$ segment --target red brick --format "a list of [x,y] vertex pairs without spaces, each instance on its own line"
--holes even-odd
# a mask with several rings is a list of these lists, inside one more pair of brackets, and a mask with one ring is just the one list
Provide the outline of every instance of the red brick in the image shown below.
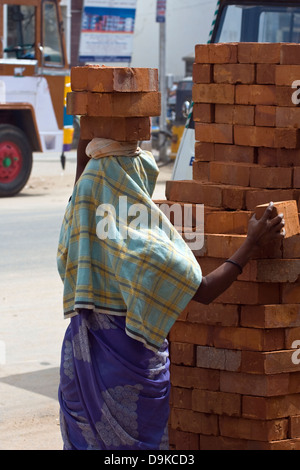
[[248,306],[242,306],[241,313],[241,326],[257,328],[284,328],[296,326],[300,326],[300,306],[296,304],[279,305],[274,304],[272,305]]
[[[209,325],[216,325],[216,324],[224,326],[238,326],[239,318],[239,313],[237,305],[225,305],[212,303],[208,305],[201,304],[195,301],[190,301],[187,307],[187,319],[189,322],[198,323]],[[202,263],[201,270],[203,265],[208,258],[203,258]]]
[[209,103],[230,104],[234,104],[235,86],[230,84],[225,84],[221,86],[218,84],[194,84],[192,92],[192,98],[195,103]]
[[255,149],[252,147],[248,147],[235,145],[225,144],[215,144],[214,151],[214,160],[219,161],[235,162],[246,163],[253,163],[255,156]]
[[263,351],[284,349],[285,340],[284,336],[284,332],[280,329],[265,330],[253,328],[233,327],[216,327],[214,330],[214,338],[213,343],[215,347],[220,348],[256,351]]
[[246,235],[226,234],[206,234],[205,239],[206,255],[209,257],[221,258],[225,259],[230,257],[244,242],[246,238]]
[[252,216],[252,212],[248,211],[211,211],[205,215],[205,233],[218,234],[237,234],[246,235],[247,233],[249,220]]
[[276,126],[278,127],[282,127],[299,128],[300,126],[300,108],[293,106],[295,107],[277,107],[276,110]]
[[280,64],[280,43],[247,43],[238,43],[238,63],[251,63],[274,64]]
[[231,350],[222,348],[218,348],[206,346],[197,346],[197,366],[202,368],[223,370],[232,371],[239,371],[241,364],[241,351],[235,350]]
[[[296,234],[300,233],[300,229],[298,211],[297,204],[295,200],[287,201],[275,202],[272,210],[271,217],[273,218],[280,214],[284,214],[285,225],[285,229],[286,233],[285,238],[289,238]],[[269,204],[263,204],[256,207],[255,211],[257,219],[260,219],[264,213],[268,205]]]
[[275,69],[275,84],[281,86],[285,85],[290,87],[295,80],[299,80],[300,74],[300,65],[277,65]]
[[225,209],[231,209],[238,210],[245,209],[245,200],[247,192],[247,189],[241,186],[223,186],[222,193],[222,207]]
[[254,106],[234,105],[229,105],[215,104],[215,122],[218,123],[236,124],[245,125],[254,125]]
[[300,450],[300,439],[286,439],[268,442],[251,440],[225,437],[223,436],[208,436],[200,435],[200,450],[244,450],[248,451],[255,450],[262,450],[266,451],[277,450]]
[[112,67],[91,65],[76,67],[71,68],[71,87],[73,91],[109,92],[153,92],[158,91],[158,69],[148,68]]
[[276,92],[276,86],[272,85],[236,85],[236,96],[235,100],[236,104],[249,105],[277,105]]
[[300,283],[299,281],[291,284],[286,283],[282,285],[281,298],[281,302],[290,304],[291,303],[296,303],[300,304]]
[[299,44],[281,44],[280,64],[289,64],[296,65],[300,64],[300,49]]
[[[254,305],[275,303],[279,303],[279,284],[259,283],[240,281],[236,281],[222,294],[214,302],[221,303],[239,304],[250,305]],[[285,303],[295,303],[286,301]]]
[[[296,415],[294,416],[290,416],[289,423],[289,436],[292,438],[300,438],[300,415]],[[297,413],[299,413],[299,408],[298,411]]]
[[196,344],[205,345],[209,345],[211,340],[209,336],[210,332],[210,327],[206,325],[178,322],[176,322],[173,326],[169,334],[170,342],[180,342]]
[[213,391],[199,390],[196,389],[192,391],[192,410],[204,413],[208,413],[220,415],[235,416],[241,416],[241,396],[237,394],[231,393],[217,392]]
[[[292,353],[294,353],[295,349],[293,344],[296,340],[298,342],[300,339],[300,328],[298,327],[295,327],[291,328],[287,328],[285,331],[285,348],[287,349],[292,348],[291,355],[292,358]],[[296,367],[296,371],[299,371],[299,364],[298,366],[298,370]]]
[[242,351],[241,362],[241,371],[246,373],[265,374],[263,375],[286,373],[295,372],[299,371],[299,365],[293,364],[292,359],[292,355],[295,350],[283,350],[279,351],[270,351],[266,352],[258,351]]
[[299,129],[287,128],[273,128],[269,127],[247,126],[238,126],[237,124],[234,128],[234,144],[240,145],[260,147],[260,146],[265,147],[277,148],[282,147],[292,149],[299,148],[300,138]]
[[288,259],[299,259],[300,257],[300,233],[289,238],[286,238],[282,240],[282,244],[283,258]]
[[273,188],[283,189],[292,187],[292,168],[268,167],[262,167],[258,165],[250,168],[250,186],[256,188],[275,189]]
[[255,66],[248,64],[215,64],[213,71],[213,78],[215,83],[222,83],[235,84],[239,83],[246,84],[253,84],[255,81]]
[[276,65],[274,64],[257,64],[256,67],[256,83],[259,84],[275,84],[275,75]]
[[[300,395],[298,394],[296,395],[291,395],[280,397],[253,397],[247,396],[243,397],[243,416],[246,418],[266,420],[270,420],[275,419],[289,417],[290,415],[294,415],[299,412],[300,400]],[[298,437],[296,436],[290,436],[293,437]]]
[[180,365],[183,365],[194,366],[196,361],[195,360],[196,355],[195,352],[195,346],[192,344],[188,343],[176,342],[172,342],[170,346],[170,355],[172,363]]
[[269,166],[276,167],[274,166],[283,167],[294,166],[300,163],[300,149],[266,148],[262,147],[258,149],[258,155],[257,164],[264,166]]
[[213,72],[212,65],[208,64],[193,63],[193,83],[205,83],[207,84],[212,82],[213,75],[212,72]]
[[250,165],[246,163],[216,162],[210,162],[210,181],[217,183],[229,184],[230,185],[249,186],[250,178]]
[[172,428],[188,432],[194,433],[198,433],[212,435],[218,435],[218,419],[217,415],[201,413],[192,410],[188,410],[173,408],[170,414],[170,423]]
[[193,180],[202,181],[209,181],[209,162],[195,161],[194,161],[192,170],[193,176]]
[[300,188],[300,166],[294,168],[293,181],[293,187],[296,188]]
[[223,43],[213,43],[211,44],[199,44],[195,46],[195,63],[211,63],[213,64],[218,63],[237,63],[237,44]]
[[294,89],[289,86],[276,86],[275,92],[276,98],[276,102],[275,104],[280,107],[281,106],[289,106],[289,107],[293,105],[293,97],[295,97],[294,93],[296,92],[296,96],[298,94],[297,90]]
[[177,449],[184,450],[199,450],[199,438],[198,434],[191,433],[177,430],[171,430],[172,434],[175,433],[174,436],[173,440],[175,444],[175,448]]
[[221,206],[222,202],[222,187],[210,185],[203,185],[203,183],[195,181],[188,180],[186,181],[167,181],[166,186],[166,197],[168,200],[175,201],[197,203],[204,204],[210,206],[217,207]]
[[211,161],[215,159],[215,143],[201,142],[196,141],[195,144],[195,161]]
[[[276,123],[276,109],[278,109],[274,106],[269,106],[257,105],[255,111],[255,124],[256,126],[260,126],[275,127]],[[285,126],[280,126],[283,127]]]
[[195,139],[202,142],[224,143],[233,144],[233,132],[232,125],[228,124],[208,124],[197,122],[195,124]]
[[195,103],[193,107],[193,117],[194,121],[199,122],[206,123],[210,123],[214,122],[214,106],[213,104],[205,103]]
[[225,392],[238,393],[243,395],[258,396],[279,396],[289,394],[289,378],[290,374],[286,373],[272,375],[254,374],[250,374],[238,372],[220,371],[220,390]]
[[212,370],[196,367],[190,367],[182,366],[171,364],[171,383],[173,387],[193,388],[213,390],[219,390],[220,382],[220,372],[216,370]]
[[112,139],[118,141],[134,141],[145,140],[147,141],[151,139],[151,123],[149,117],[134,117],[128,118],[124,117],[107,119],[106,117],[98,117],[82,116],[80,119],[80,135],[83,140],[91,140],[94,138],[101,138]]
[[289,259],[261,259],[257,260],[251,260],[251,272],[249,278],[243,276],[242,280],[248,280],[258,282],[287,282],[291,283],[296,281],[300,275],[300,260],[294,259],[289,260]]
[[192,409],[192,390],[190,389],[184,388],[172,387],[172,404],[175,408]]
[[288,426],[288,420],[284,419],[270,420],[266,421],[250,419],[244,419],[231,417],[221,416],[219,422],[221,435],[229,437],[253,440],[270,441],[278,440],[287,438]]
[[133,93],[102,93],[80,92],[72,92],[67,94],[67,114],[73,114],[94,116],[117,117],[132,117],[155,116],[159,116],[161,112],[161,95],[157,92]]
[[268,203],[271,201],[281,200],[279,201],[290,200],[295,199],[297,202],[299,196],[295,190],[291,189],[287,190],[288,189],[280,189],[282,190],[274,189],[273,190],[267,189],[263,189],[257,190],[253,189],[253,190],[247,192],[246,194],[245,207],[249,210],[255,210],[256,206],[261,204]]

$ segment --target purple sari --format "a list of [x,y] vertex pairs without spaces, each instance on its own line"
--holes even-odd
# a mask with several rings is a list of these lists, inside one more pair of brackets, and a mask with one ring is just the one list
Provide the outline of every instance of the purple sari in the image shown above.
[[72,317],[63,341],[61,362],[59,396],[61,411],[61,429],[65,450],[168,450],[168,435],[167,431],[169,411],[169,360],[167,339],[158,352],[151,351],[140,342],[128,336],[125,332],[125,317],[94,312],[84,309],[77,315]]

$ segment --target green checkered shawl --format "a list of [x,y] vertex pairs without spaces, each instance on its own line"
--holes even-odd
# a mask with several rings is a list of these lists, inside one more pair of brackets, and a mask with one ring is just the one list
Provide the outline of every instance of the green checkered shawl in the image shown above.
[[[151,153],[142,151],[138,157],[108,157],[90,160],[75,187],[70,201],[67,206],[60,233],[57,260],[58,270],[64,284],[63,295],[63,310],[66,318],[77,314],[80,309],[85,308],[101,313],[126,316],[126,334],[142,342],[149,348],[155,350],[159,349],[173,324],[195,293],[201,282],[202,276],[200,268],[192,252],[173,227],[151,199],[158,173],[157,165]],[[115,208],[115,238],[99,236],[98,225],[113,219],[106,219],[108,212],[99,216],[99,205],[108,204]],[[120,214],[120,200],[127,202],[126,208],[129,212],[134,204],[142,204],[153,216],[150,224],[137,224],[137,216]],[[128,229],[128,236],[120,235],[119,228]]]

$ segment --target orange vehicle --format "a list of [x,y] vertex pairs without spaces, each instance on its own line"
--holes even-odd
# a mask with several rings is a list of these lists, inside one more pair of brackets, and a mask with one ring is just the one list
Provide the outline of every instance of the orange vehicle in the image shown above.
[[72,117],[66,115],[65,100],[66,94],[69,89],[69,66],[67,60],[59,0],[0,0],[0,37],[4,39],[0,45],[0,197],[16,195],[25,185],[30,175],[32,166],[32,153],[50,151],[61,152],[63,162],[65,151],[69,149],[71,145],[73,132]]

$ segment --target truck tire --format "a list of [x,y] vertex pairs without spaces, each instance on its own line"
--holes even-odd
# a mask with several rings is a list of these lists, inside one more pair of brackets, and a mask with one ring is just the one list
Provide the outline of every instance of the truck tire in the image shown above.
[[25,133],[17,127],[12,125],[0,124],[0,197],[7,197],[15,195],[20,192],[27,182],[31,173],[32,165],[32,150]]

